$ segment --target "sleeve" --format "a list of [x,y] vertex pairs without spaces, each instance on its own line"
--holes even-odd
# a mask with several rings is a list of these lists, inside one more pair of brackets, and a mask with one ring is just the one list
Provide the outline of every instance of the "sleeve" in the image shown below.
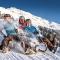
[[7,35],[7,34],[4,28],[2,31],[2,32],[6,37]]

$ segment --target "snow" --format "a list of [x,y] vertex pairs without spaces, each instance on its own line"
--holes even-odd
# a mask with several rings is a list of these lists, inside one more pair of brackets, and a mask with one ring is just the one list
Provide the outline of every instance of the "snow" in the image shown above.
[[[46,27],[51,29],[60,30],[60,24],[53,22],[50,23],[49,21],[40,17],[35,16],[28,12],[26,12],[22,10],[18,9],[14,7],[8,8],[0,7],[1,14],[3,14],[7,13],[11,15],[14,19],[15,24],[18,24],[16,23],[18,20],[19,16],[21,16],[21,15],[25,17],[25,19],[28,18],[30,18],[32,22],[32,25],[36,26],[36,27],[40,25],[41,26]],[[34,54],[30,55],[26,55],[22,54],[19,52],[15,52],[15,50],[10,50],[12,51],[5,53],[1,53],[0,51],[0,60],[60,60],[60,51],[59,53],[60,49],[60,48],[58,48],[56,53],[54,54],[48,50],[45,52],[38,52]],[[35,40],[35,39],[34,38],[34,40]],[[37,45],[37,42],[36,43]],[[18,44],[17,43],[17,45],[18,45]],[[18,50],[18,47],[17,48]],[[22,51],[22,48],[21,49]]]
[[43,43],[40,43],[39,47],[38,45],[36,49],[38,52],[39,49],[43,51],[45,51],[47,46]]
[[44,52],[39,52],[35,54],[31,55],[25,55],[11,51],[7,53],[0,53],[0,60],[60,60],[60,57],[59,57],[54,54],[50,52],[46,53],[48,52],[42,53]]
[[25,17],[26,19],[29,18],[31,19],[33,25],[36,26],[40,25],[41,26],[46,27],[51,29],[60,30],[60,24],[54,22],[50,22],[47,20],[43,18],[39,17],[36,16],[31,14],[31,13],[23,11],[23,10],[18,9],[14,7],[8,8],[0,7],[1,14],[5,14],[6,13],[10,14],[14,19],[15,21],[17,18],[17,21],[20,15],[21,17],[21,15]]

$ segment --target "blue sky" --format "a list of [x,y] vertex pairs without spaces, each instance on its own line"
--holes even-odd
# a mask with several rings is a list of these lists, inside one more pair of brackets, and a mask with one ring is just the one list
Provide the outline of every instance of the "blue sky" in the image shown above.
[[50,21],[54,21],[58,23],[60,23],[60,0],[0,0],[0,6],[7,8],[10,7],[15,7],[29,12],[37,16],[39,16],[43,18],[48,19]]

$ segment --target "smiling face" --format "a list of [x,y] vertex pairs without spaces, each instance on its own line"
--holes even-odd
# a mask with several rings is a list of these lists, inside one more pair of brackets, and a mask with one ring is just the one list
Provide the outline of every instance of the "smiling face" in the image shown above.
[[4,16],[4,20],[8,22],[11,22],[12,19],[10,15],[9,14],[5,14]]
[[19,20],[19,24],[24,24],[25,22],[25,20],[20,18]]
[[9,22],[11,21],[11,18],[10,17],[6,17],[5,20]]
[[27,18],[26,22],[26,26],[30,26],[31,24],[31,20],[30,19],[28,20]]
[[25,22],[25,17],[24,16],[20,16],[19,19],[19,24],[22,24],[22,26]]

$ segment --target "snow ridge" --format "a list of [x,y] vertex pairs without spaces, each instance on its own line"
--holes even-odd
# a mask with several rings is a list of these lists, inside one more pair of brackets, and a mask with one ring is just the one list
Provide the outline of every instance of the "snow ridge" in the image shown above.
[[35,26],[39,26],[38,25],[52,29],[56,30],[60,30],[60,24],[53,22],[50,23],[49,21],[43,18],[39,17],[36,16],[31,14],[31,13],[23,11],[23,10],[18,9],[14,7],[8,8],[0,7],[1,14],[5,14],[6,13],[11,14],[11,15],[15,20],[19,18],[20,15],[21,17],[21,15],[25,17],[26,18],[30,18],[32,20],[32,24]]

